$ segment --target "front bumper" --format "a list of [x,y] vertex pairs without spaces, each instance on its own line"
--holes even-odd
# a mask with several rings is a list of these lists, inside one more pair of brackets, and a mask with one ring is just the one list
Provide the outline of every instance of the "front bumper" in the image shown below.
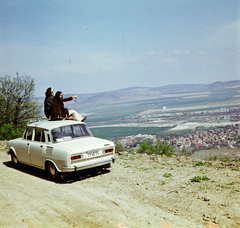
[[114,156],[110,157],[105,157],[92,160],[80,162],[70,167],[61,167],[60,171],[64,173],[67,172],[73,172],[86,169],[102,166],[109,164],[112,162],[116,162],[115,161],[117,158],[117,156]]

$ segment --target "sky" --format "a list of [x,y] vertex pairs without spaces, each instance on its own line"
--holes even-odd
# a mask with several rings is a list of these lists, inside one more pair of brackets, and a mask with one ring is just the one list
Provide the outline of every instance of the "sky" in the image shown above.
[[48,87],[53,87],[55,91],[59,90],[66,94],[81,94],[102,92],[137,86],[144,87],[158,87],[173,84],[208,84],[218,81],[240,80],[240,0],[114,0],[0,0],[0,76],[9,75],[13,77],[26,75],[32,77],[35,81],[35,96],[43,96]]

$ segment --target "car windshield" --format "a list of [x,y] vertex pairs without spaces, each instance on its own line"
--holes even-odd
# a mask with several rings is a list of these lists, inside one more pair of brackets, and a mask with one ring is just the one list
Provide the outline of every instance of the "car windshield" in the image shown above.
[[86,126],[85,124],[76,124],[72,125],[64,126],[56,128],[51,131],[52,132],[53,140],[54,143],[59,142],[61,142],[77,138],[82,137],[92,136],[91,132],[90,131]]

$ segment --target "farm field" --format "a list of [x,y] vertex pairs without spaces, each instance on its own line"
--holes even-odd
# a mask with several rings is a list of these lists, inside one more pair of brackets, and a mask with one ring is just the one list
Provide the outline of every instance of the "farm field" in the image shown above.
[[94,127],[90,128],[90,129],[94,136],[107,139],[111,139],[123,137],[131,135],[146,134],[155,134],[160,133],[170,128],[166,127],[119,127],[115,126],[117,127]]

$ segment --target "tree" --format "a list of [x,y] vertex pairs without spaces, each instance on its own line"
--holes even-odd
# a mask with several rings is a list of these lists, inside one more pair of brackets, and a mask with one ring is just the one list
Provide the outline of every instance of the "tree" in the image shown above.
[[0,129],[3,129],[3,126],[13,126],[13,128],[20,130],[21,133],[24,128],[27,122],[32,119],[36,117],[40,114],[40,108],[38,102],[33,100],[33,96],[35,84],[33,79],[29,76],[25,76],[19,77],[17,72],[17,76],[12,78],[12,77],[7,75],[3,77],[0,77],[0,117],[1,115],[0,122]]

